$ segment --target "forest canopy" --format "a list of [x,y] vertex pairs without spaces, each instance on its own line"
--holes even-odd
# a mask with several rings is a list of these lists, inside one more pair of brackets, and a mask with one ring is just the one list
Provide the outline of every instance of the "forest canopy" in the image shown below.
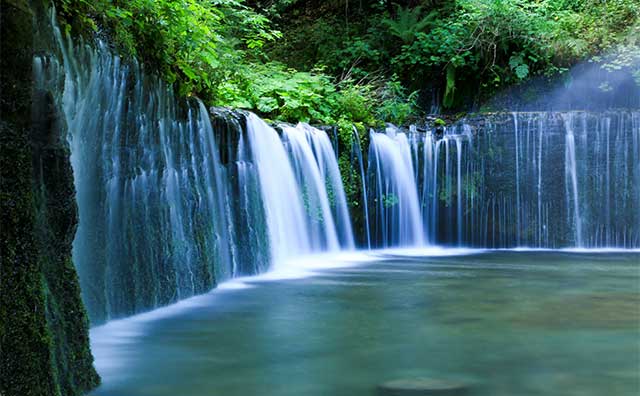
[[270,119],[293,121],[300,120],[328,124],[368,126],[387,121],[401,124],[436,104],[450,111],[476,106],[504,87],[519,84],[533,77],[556,78],[577,62],[588,60],[599,62],[607,70],[628,69],[640,85],[640,22],[640,6],[638,0],[424,0],[420,1],[276,0],[55,0],[58,12],[70,34],[103,35],[124,57],[135,57],[178,88],[182,95],[197,95],[210,105],[251,109]]

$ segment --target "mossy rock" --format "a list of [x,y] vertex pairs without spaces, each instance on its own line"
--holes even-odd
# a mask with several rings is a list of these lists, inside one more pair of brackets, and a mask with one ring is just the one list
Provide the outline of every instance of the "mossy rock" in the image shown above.
[[2,254],[0,272],[0,396],[74,396],[82,394],[96,386],[100,380],[92,365],[93,361],[89,348],[88,323],[81,300],[76,272],[71,260],[71,246],[77,223],[73,177],[65,141],[66,127],[61,121],[51,93],[35,89],[32,72],[33,56],[40,48],[34,45],[36,26],[37,7],[45,7],[45,2],[12,0],[0,2],[0,27],[3,40],[3,55],[0,59],[0,135],[0,221],[1,227],[0,250]]

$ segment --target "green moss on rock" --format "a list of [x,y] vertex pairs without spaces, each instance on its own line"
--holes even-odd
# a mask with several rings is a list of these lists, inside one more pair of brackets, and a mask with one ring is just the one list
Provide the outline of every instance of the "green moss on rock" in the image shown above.
[[71,247],[77,223],[77,213],[69,155],[63,139],[65,127],[49,93],[34,90],[32,76],[34,24],[33,8],[26,0],[3,0],[0,9],[2,43],[0,65],[0,111],[0,223],[2,228],[0,235],[0,396],[75,396],[87,392],[100,382],[92,365],[93,361],[89,348],[88,322],[80,297],[79,283],[71,259]]

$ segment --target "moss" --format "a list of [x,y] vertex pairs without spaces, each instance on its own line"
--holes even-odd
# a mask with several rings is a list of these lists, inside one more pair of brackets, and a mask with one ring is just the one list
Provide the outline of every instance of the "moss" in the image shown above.
[[[356,239],[356,243],[360,246],[366,246],[366,222],[364,210],[362,183],[362,178],[360,174],[360,167],[356,153],[356,136],[360,138],[357,144],[361,147],[364,164],[366,164],[368,149],[368,134],[365,126],[361,123],[353,124],[346,122],[338,125],[337,141],[338,139],[338,165],[342,178],[345,194],[351,217],[352,225]],[[354,126],[357,130],[358,134],[354,134]]]
[[2,43],[0,65],[1,103],[0,138],[0,223],[2,227],[0,247],[2,253],[0,265],[0,394],[4,396],[34,396],[79,395],[95,387],[100,382],[93,367],[88,338],[88,323],[80,298],[79,284],[71,259],[71,246],[77,220],[69,155],[62,142],[63,125],[59,122],[49,93],[33,91],[32,65],[34,28],[32,7],[25,0],[2,1],[0,10]]

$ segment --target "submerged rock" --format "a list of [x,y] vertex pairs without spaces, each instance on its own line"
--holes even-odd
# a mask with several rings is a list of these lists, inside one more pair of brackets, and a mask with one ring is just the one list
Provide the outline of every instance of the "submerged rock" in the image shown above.
[[459,382],[448,380],[428,378],[408,378],[389,381],[382,384],[377,387],[378,395],[383,396],[430,396],[434,395],[441,396],[460,396],[469,394],[467,385]]

